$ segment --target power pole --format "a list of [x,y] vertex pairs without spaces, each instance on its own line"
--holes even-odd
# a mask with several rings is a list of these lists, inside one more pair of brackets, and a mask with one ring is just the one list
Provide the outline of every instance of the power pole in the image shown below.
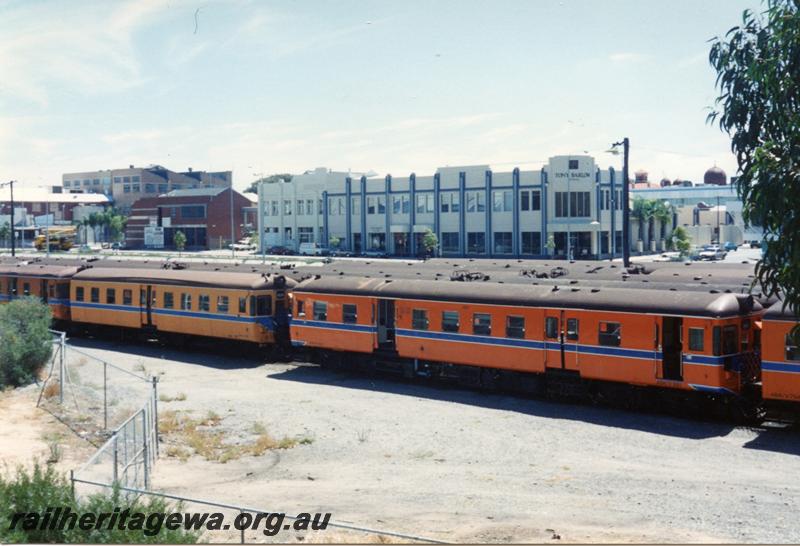
[[623,224],[622,228],[623,232],[623,263],[625,267],[630,267],[630,223],[629,218],[630,214],[629,203],[629,140],[626,136],[622,142],[613,143],[612,147],[623,145],[623,181],[622,198]]
[[10,216],[11,220],[10,222],[11,236],[11,249],[12,257],[15,257],[15,231],[14,227],[15,223],[14,204],[15,206],[14,198],[13,189],[15,181],[12,180],[6,183],[0,183],[0,187],[8,185],[10,188],[10,200],[11,212]]

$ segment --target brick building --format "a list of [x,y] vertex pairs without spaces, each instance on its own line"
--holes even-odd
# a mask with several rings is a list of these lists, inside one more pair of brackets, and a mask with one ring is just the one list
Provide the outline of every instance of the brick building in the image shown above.
[[233,189],[222,187],[203,188],[174,190],[166,194],[155,197],[142,198],[133,203],[126,228],[126,245],[130,248],[174,248],[174,236],[177,231],[183,232],[186,237],[186,249],[211,249],[226,248],[231,242],[231,200],[233,201],[234,231],[234,242],[244,236],[246,224],[244,210],[252,206],[251,201]]
[[62,184],[64,193],[102,193],[112,198],[115,207],[126,214],[130,211],[132,204],[139,199],[145,197],[154,197],[175,190],[211,187],[232,187],[232,171],[209,172],[190,169],[184,172],[176,172],[159,165],[152,165],[145,167],[136,167],[131,165],[126,169],[115,169],[74,173],[66,173],[62,175]]

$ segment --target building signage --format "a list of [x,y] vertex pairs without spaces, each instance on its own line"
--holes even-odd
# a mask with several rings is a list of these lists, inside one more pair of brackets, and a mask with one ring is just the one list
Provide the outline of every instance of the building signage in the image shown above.
[[144,246],[150,248],[164,248],[164,228],[157,226],[144,226]]
[[554,172],[554,178],[559,178],[586,179],[591,177],[591,173],[587,172],[577,172],[571,171],[569,172]]

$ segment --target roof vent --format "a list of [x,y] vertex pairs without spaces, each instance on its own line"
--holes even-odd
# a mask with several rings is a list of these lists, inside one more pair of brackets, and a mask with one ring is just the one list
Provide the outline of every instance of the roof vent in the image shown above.
[[572,280],[570,280],[570,284],[573,285],[578,283],[578,280],[574,279]]
[[573,288],[572,287],[571,292],[579,292],[580,290],[580,288]]
[[719,292],[719,291],[715,289],[711,289],[709,292],[712,294],[718,294]]
[[597,293],[601,290],[598,288],[592,288],[591,291],[591,293]]
[[673,287],[674,288],[669,288],[669,291],[677,291],[677,289]]
[[555,292],[559,290],[559,287],[556,285],[554,285],[552,289],[553,292]]

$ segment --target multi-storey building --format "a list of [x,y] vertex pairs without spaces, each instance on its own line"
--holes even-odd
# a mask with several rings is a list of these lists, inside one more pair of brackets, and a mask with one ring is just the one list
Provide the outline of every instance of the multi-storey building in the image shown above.
[[125,214],[129,213],[131,205],[137,200],[143,197],[153,197],[174,190],[209,187],[232,187],[232,171],[215,172],[195,171],[191,169],[185,172],[175,172],[158,165],[153,165],[146,167],[135,167],[131,165],[126,169],[116,169],[75,173],[66,173],[62,175],[62,185],[65,193],[102,193],[112,198],[115,206]]
[[622,255],[621,174],[612,168],[600,170],[591,156],[555,156],[539,171],[494,172],[486,166],[440,167],[434,175],[377,178],[351,173],[336,173],[320,169],[293,178],[290,182],[262,183],[259,189],[259,228],[262,249],[275,245],[298,246],[301,242],[339,243],[339,247],[356,252],[374,251],[400,256],[419,255],[423,250],[423,238],[429,230],[437,235],[440,254],[444,256],[510,257],[571,256],[575,258],[596,258]]

